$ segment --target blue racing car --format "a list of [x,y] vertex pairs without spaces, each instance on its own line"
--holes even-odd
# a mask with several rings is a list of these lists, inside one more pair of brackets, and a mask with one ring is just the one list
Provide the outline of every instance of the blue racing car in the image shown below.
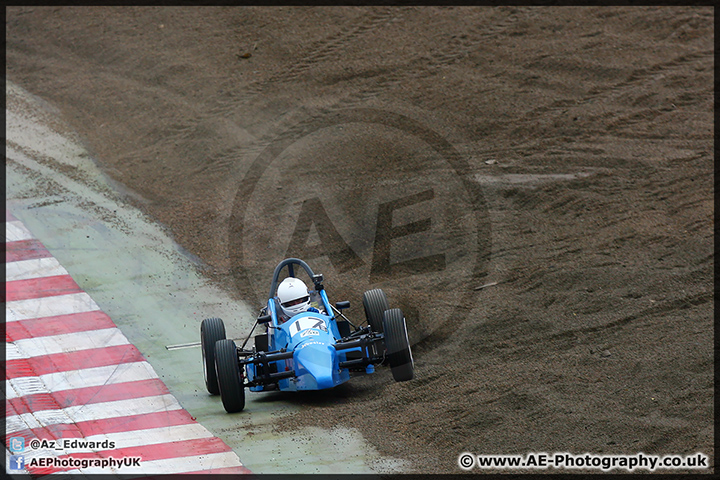
[[[353,375],[373,373],[376,365],[389,364],[395,381],[407,381],[413,379],[414,367],[404,315],[400,309],[390,308],[384,292],[379,289],[366,291],[362,296],[367,325],[363,327],[353,325],[342,312],[351,305],[346,301],[330,304],[323,284],[323,275],[314,273],[307,263],[297,258],[289,258],[280,262],[274,270],[267,305],[263,307],[249,335],[239,349],[233,340],[227,339],[223,322],[220,318],[207,318],[201,324],[201,343],[205,383],[210,394],[220,394],[225,410],[230,413],[242,411],[245,405],[245,387],[254,392],[275,390],[288,391],[329,389],[348,381]],[[245,348],[257,325],[265,325],[267,332],[254,336],[254,349]],[[297,275],[302,269],[314,285],[310,290]]]

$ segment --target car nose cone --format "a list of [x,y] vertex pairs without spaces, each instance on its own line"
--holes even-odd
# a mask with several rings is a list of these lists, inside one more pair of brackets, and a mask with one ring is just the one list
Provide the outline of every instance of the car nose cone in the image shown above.
[[298,389],[321,389],[333,387],[341,382],[338,373],[339,370],[336,350],[330,345],[310,340],[299,345],[296,349],[294,353],[295,370],[298,378],[297,383]]

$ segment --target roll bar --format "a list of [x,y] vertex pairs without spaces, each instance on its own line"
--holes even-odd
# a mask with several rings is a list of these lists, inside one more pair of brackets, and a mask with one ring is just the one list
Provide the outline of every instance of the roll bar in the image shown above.
[[295,265],[302,267],[316,286],[316,288],[320,285],[321,290],[322,288],[321,284],[323,279],[321,275],[316,275],[308,264],[302,260],[297,258],[286,258],[279,263],[275,268],[272,279],[272,281],[268,298],[274,298],[277,290],[279,275],[283,268],[287,266],[288,268],[288,275],[291,277],[295,277]]

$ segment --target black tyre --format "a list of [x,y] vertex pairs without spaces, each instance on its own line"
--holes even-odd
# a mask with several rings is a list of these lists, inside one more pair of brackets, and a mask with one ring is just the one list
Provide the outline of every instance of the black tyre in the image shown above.
[[245,401],[244,382],[241,373],[235,341],[228,339],[219,340],[215,345],[215,357],[217,378],[222,402],[225,409],[228,413],[234,413],[244,410]]
[[385,311],[383,321],[384,325],[385,343],[388,359],[393,377],[398,382],[411,380],[414,375],[414,363],[411,352],[404,315],[400,309],[391,309]]
[[364,292],[363,296],[363,305],[368,323],[375,332],[382,333],[383,331],[383,316],[385,311],[389,309],[387,297],[381,289],[375,289]]
[[216,395],[220,393],[215,368],[215,343],[226,338],[224,323],[220,318],[209,318],[202,321],[201,326],[201,342],[203,366],[203,370],[206,387],[210,394]]

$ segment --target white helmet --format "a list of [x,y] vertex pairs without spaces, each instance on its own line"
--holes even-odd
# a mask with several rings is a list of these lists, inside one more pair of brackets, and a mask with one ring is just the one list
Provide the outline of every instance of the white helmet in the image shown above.
[[277,295],[284,313],[291,317],[297,314],[305,311],[310,307],[309,294],[307,287],[303,281],[293,277],[287,277],[279,284],[277,291]]

